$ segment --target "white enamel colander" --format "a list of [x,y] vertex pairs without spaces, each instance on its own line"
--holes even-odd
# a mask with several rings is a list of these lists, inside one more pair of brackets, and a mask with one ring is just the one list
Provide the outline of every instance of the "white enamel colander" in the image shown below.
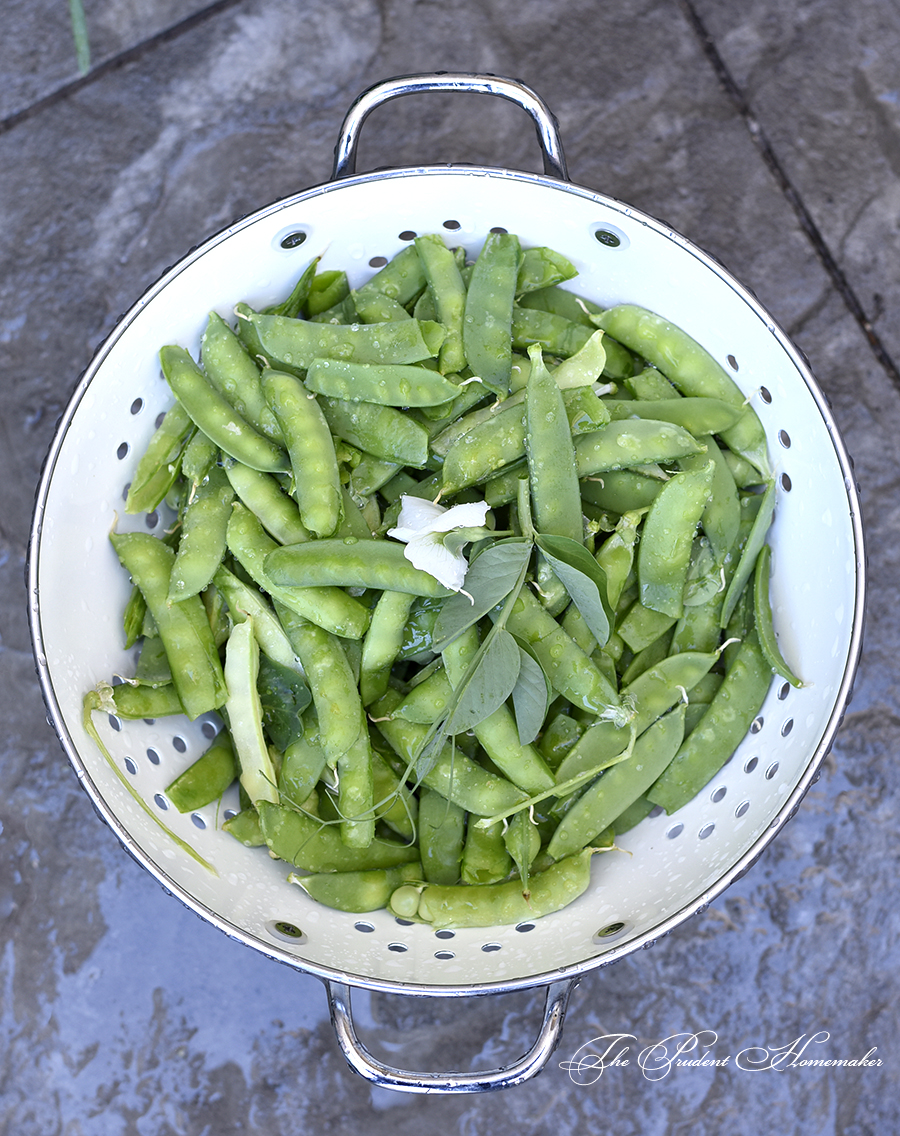
[[[379,1085],[411,1091],[478,1091],[517,1084],[541,1070],[559,1039],[568,995],[580,976],[650,944],[702,909],[750,866],[793,814],[831,745],[850,693],[861,645],[864,598],[864,551],[858,497],[849,460],[824,398],[800,353],[751,294],[711,258],[667,226],[616,200],[568,182],[554,118],[532,91],[518,83],[490,76],[437,74],[390,80],[365,92],[350,110],[340,132],[333,180],[275,203],[219,232],[170,270],[135,304],[96,353],[61,419],[38,488],[29,559],[30,617],[37,668],[52,722],[86,792],[130,853],[185,904],[233,938],[325,981],[338,1041],[353,1068]],[[419,233],[442,232],[474,258],[488,232],[497,226],[566,255],[579,270],[573,288],[603,306],[630,301],[656,311],[694,336],[722,363],[751,400],[767,431],[778,487],[773,546],[772,606],[782,647],[807,685],[797,690],[775,678],[759,717],[731,761],[696,798],[674,815],[652,815],[619,840],[628,852],[594,857],[591,887],[565,911],[521,925],[451,932],[400,923],[384,910],[358,917],[321,907],[286,880],[287,867],[221,831],[221,820],[238,796],[183,817],[167,805],[163,788],[207,747],[217,725],[211,716],[134,722],[98,719],[114,768],[82,728],[82,698],[100,680],[133,673],[135,659],[124,650],[120,618],[131,587],[107,538],[117,515],[120,529],[141,527],[146,519],[123,516],[124,489],[170,395],[156,356],[163,343],[179,343],[196,355],[209,310],[230,319],[236,301],[262,307],[282,299],[312,256],[322,255],[321,268],[345,268],[355,288]],[[386,1066],[367,1052],[354,1031],[349,994],[351,986],[408,994],[455,997],[547,986],[545,1014],[532,1049],[509,1067],[475,1073],[410,1072]],[[372,108],[398,96],[433,89],[495,94],[521,105],[535,121],[545,174],[467,166],[401,168],[355,176],[355,153],[361,125]],[[192,847],[209,868],[185,852],[173,835]]]

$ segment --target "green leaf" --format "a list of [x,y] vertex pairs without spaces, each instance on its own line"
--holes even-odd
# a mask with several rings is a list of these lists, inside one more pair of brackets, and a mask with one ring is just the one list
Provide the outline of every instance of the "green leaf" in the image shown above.
[[444,601],[435,624],[431,649],[439,653],[455,638],[496,607],[515,587],[531,553],[531,543],[520,539],[512,539],[498,542],[485,550],[470,565],[464,582],[465,592],[455,594]]
[[282,752],[303,735],[302,713],[311,702],[311,694],[302,676],[297,672],[261,654],[257,684],[262,710],[263,723],[270,740]]
[[537,736],[546,717],[551,697],[551,685],[544,672],[529,650],[517,639],[520,651],[520,667],[518,677],[512,692],[513,705],[520,742],[523,746],[532,742]]
[[458,689],[455,704],[444,726],[445,733],[454,734],[465,732],[488,717],[502,705],[514,690],[521,666],[521,651],[513,636],[504,629],[495,627],[486,641],[485,648],[478,661],[466,674]]
[[569,594],[600,646],[605,645],[609,639],[612,614],[608,608],[606,575],[585,547],[576,541],[565,537],[539,535],[536,539],[536,544]]

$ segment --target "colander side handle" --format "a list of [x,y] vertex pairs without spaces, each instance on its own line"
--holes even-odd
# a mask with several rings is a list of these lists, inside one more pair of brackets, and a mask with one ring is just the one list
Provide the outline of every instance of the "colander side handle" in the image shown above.
[[517,80],[485,74],[435,72],[395,77],[373,85],[358,96],[345,116],[336,146],[332,179],[336,180],[355,174],[359,135],[363,124],[370,112],[383,103],[405,95],[437,91],[464,92],[494,95],[515,103],[527,112],[535,123],[545,174],[566,181],[568,176],[556,120],[547,106],[534,91]]
[[540,1072],[559,1043],[569,997],[578,979],[554,981],[548,985],[541,1027],[534,1044],[519,1060],[505,1067],[479,1072],[410,1072],[385,1064],[374,1057],[359,1040],[352,1017],[349,985],[326,981],[332,1024],[340,1047],[346,1060],[354,1071],[380,1087],[412,1093],[477,1093],[506,1088],[520,1084]]

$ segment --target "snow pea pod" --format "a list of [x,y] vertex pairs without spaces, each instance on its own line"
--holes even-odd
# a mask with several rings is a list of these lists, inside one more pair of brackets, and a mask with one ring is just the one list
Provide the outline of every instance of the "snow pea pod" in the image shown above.
[[396,408],[367,402],[354,402],[322,396],[320,404],[333,435],[380,459],[418,468],[424,467],[428,459],[428,432],[422,425]]
[[692,799],[726,762],[747,732],[763,704],[772,681],[772,670],[762,652],[755,634],[751,632],[741,644],[734,661],[700,721],[687,738],[670,764],[646,794],[647,798],[670,814]]
[[273,367],[294,371],[305,371],[318,358],[335,358],[368,363],[414,363],[435,357],[445,334],[439,325],[416,320],[398,321],[376,324],[333,324],[291,319],[283,316],[266,316],[256,312],[244,304],[237,304],[235,311],[241,321],[240,330],[246,325],[257,340],[262,353]]
[[289,467],[287,456],[282,448],[256,431],[211,384],[206,376],[183,348],[175,346],[166,346],[160,350],[160,359],[164,375],[174,393],[197,426],[226,453],[255,469],[266,471],[286,471]]
[[416,860],[393,868],[386,868],[352,871],[324,872],[301,876],[291,872],[287,877],[289,882],[296,884],[315,900],[330,908],[351,913],[364,913],[381,909],[387,906],[392,893],[403,884],[422,879],[422,864]]
[[261,800],[258,806],[259,818],[266,844],[276,857],[304,870],[315,873],[354,871],[394,867],[419,860],[416,846],[378,838],[365,848],[350,847],[344,843],[336,826],[323,823],[296,810]]
[[264,566],[266,556],[279,546],[264,530],[259,520],[247,509],[241,505],[235,505],[227,529],[228,548],[255,583],[283,606],[339,636],[351,639],[362,638],[369,624],[370,612],[360,601],[339,588],[323,587],[307,588],[278,586],[269,578]]
[[415,249],[420,259],[439,322],[445,328],[446,334],[439,353],[439,370],[441,374],[458,372],[467,364],[463,344],[463,325],[466,302],[466,290],[456,258],[440,236],[435,234],[426,234],[415,239]]
[[803,684],[785,660],[778,644],[773,625],[769,593],[769,582],[771,559],[771,548],[767,543],[760,551],[755,568],[753,586],[754,610],[754,622],[763,654],[774,671],[786,679],[792,686],[799,687]]
[[239,768],[236,762],[233,745],[227,732],[223,732],[208,749],[181,774],[165,788],[165,795],[180,813],[192,812],[219,798],[238,776]]
[[632,469],[654,463],[670,461],[691,454],[703,452],[703,447],[690,433],[675,424],[647,419],[628,419],[611,422],[598,430],[580,435],[575,439],[576,466],[581,479],[614,470]]
[[437,929],[509,925],[538,918],[564,908],[586,891],[590,883],[590,862],[594,849],[588,849],[558,861],[543,871],[530,877],[528,894],[523,894],[522,880],[480,885],[427,885],[420,892],[407,884],[400,888],[391,896],[389,908],[397,916],[431,924]]
[[225,554],[227,524],[230,517],[234,493],[222,468],[214,465],[205,481],[197,487],[195,494],[183,511],[181,535],[170,578],[168,595],[171,602],[180,602],[189,597],[198,594],[209,585]]
[[684,588],[695,530],[706,507],[712,485],[715,463],[710,459],[699,469],[682,471],[666,483],[651,505],[645,520],[637,560],[641,602],[647,607],[676,619],[682,614]]
[[360,401],[397,407],[426,407],[449,402],[459,394],[459,387],[439,373],[417,365],[356,363],[344,360],[315,359],[306,373],[305,385],[311,390],[331,397],[354,402]]
[[525,398],[526,426],[525,442],[535,528],[543,534],[562,536],[581,542],[584,536],[579,481],[575,463],[572,434],[567,417],[562,392],[544,365],[540,346],[528,348],[531,367]]
[[337,538],[275,548],[267,555],[264,566],[266,574],[273,583],[281,587],[298,587],[303,588],[329,586],[369,588],[404,592],[414,595],[436,597],[450,595],[449,591],[434,576],[413,566],[404,554],[404,545],[393,541],[345,539]]
[[292,375],[268,369],[262,375],[262,389],[283,433],[293,475],[293,493],[298,503],[301,521],[306,529],[317,537],[329,537],[336,531],[343,516],[341,482],[333,436],[319,403],[299,379]]
[[430,884],[455,884],[459,880],[465,835],[465,810],[449,801],[436,791],[426,788],[420,792],[418,815],[418,840],[424,879]]
[[618,816],[653,785],[673,759],[685,735],[685,706],[683,702],[651,725],[638,739],[629,758],[609,768],[579,796],[560,821],[547,847],[547,854],[556,861],[581,849],[612,824]]
[[262,711],[257,685],[259,670],[259,650],[250,621],[235,625],[229,638],[226,650],[225,675],[228,691],[225,707],[230,731],[240,770],[240,781],[251,802],[258,807],[264,801],[277,802],[279,798],[274,765],[268,749],[262,726]]
[[133,514],[154,511],[175,483],[180,471],[182,454],[195,427],[190,415],[177,399],[165,414],[139,461],[133,478],[129,486],[125,506],[126,513]]
[[509,233],[488,233],[472,270],[465,301],[463,340],[468,365],[489,389],[503,397],[509,390],[512,359],[511,331],[520,255],[519,240]]
[[256,430],[278,444],[282,443],[281,430],[266,401],[261,385],[259,367],[250,357],[240,339],[217,313],[211,312],[201,340],[201,360],[203,369],[211,382],[246,421]]
[[168,586],[175,554],[167,545],[149,533],[112,533],[110,539],[121,562],[143,594],[158,629],[169,663],[176,691],[187,716],[193,719],[206,712],[221,707],[228,695],[221,664],[205,610],[199,596],[193,596],[179,604],[168,603]]
[[723,431],[721,435],[730,448],[748,460],[765,476],[770,476],[765,431],[755,411],[747,405],[744,394],[719,363],[689,335],[662,317],[635,305],[625,304],[610,308],[595,319],[612,336],[655,366],[684,394],[722,399],[743,411],[737,423]]
[[634,417],[671,422],[684,428],[696,437],[700,435],[719,434],[726,430],[738,420],[743,411],[719,398],[702,397],[676,398],[646,400],[636,399],[627,400],[605,399],[604,402],[613,420],[620,420]]
[[229,481],[240,500],[258,519],[266,530],[281,544],[299,543],[310,538],[310,534],[302,523],[297,503],[282,488],[277,478],[270,474],[254,470],[242,463],[227,459],[223,464]]
[[359,686],[364,706],[382,697],[387,690],[391,669],[401,650],[404,631],[415,598],[412,594],[385,589],[379,598],[373,611],[370,624],[363,643]]

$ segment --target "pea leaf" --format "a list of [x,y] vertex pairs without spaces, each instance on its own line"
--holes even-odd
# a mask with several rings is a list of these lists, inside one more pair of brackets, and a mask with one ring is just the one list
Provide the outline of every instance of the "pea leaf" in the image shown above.
[[260,654],[260,663],[257,684],[262,710],[263,724],[272,743],[282,752],[303,735],[302,713],[311,701],[311,694],[302,676],[297,672]]
[[457,693],[455,704],[444,726],[445,733],[454,734],[465,732],[488,717],[503,704],[513,691],[519,675],[521,663],[521,651],[513,636],[503,628],[494,627],[485,643],[485,648],[478,662],[466,675]]
[[602,569],[585,547],[578,542],[566,537],[540,535],[535,538],[536,544],[566,589],[600,646],[605,645],[609,639],[612,614],[608,609],[606,576]]
[[498,605],[515,587],[531,553],[531,542],[515,538],[497,542],[483,552],[471,563],[465,578],[464,586],[466,594],[458,593],[445,600],[434,627],[431,649],[438,654],[454,639]]
[[528,649],[517,639],[520,652],[520,667],[518,677],[512,692],[513,705],[519,737],[521,745],[527,745],[537,737],[547,713],[551,697],[551,686],[543,670]]

